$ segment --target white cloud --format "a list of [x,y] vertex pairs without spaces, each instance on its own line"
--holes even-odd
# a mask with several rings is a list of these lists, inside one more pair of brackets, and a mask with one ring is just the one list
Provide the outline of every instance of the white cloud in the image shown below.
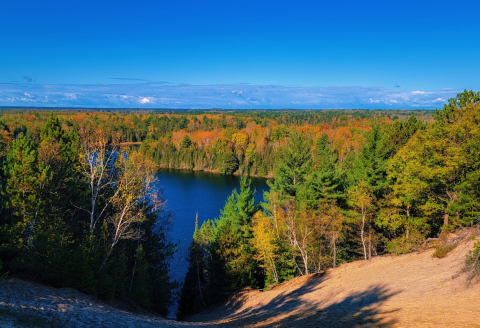
[[354,109],[365,108],[377,109],[400,108],[408,109],[413,108],[441,108],[446,99],[454,97],[460,90],[443,89],[434,91],[415,91],[400,89],[388,89],[380,87],[362,87],[358,86],[344,87],[290,87],[275,85],[163,85],[138,84],[84,85],[56,85],[0,83],[0,105],[15,106],[29,105],[34,101],[43,106],[102,107],[109,107],[184,108],[285,108],[309,108],[313,109],[334,108]]
[[65,95],[68,101],[69,100],[75,100],[77,99],[77,95],[73,93],[69,93],[65,94]]

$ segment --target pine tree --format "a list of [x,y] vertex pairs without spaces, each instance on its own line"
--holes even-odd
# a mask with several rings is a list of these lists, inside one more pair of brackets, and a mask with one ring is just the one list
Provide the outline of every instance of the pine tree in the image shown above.
[[353,171],[350,178],[354,185],[360,181],[365,181],[371,188],[373,193],[378,200],[383,196],[384,189],[388,184],[386,169],[387,160],[389,154],[389,150],[387,146],[385,136],[379,124],[375,123],[370,131],[366,135],[366,144],[362,147],[359,155],[357,159],[354,163]]
[[130,295],[131,299],[143,307],[147,309],[152,309],[152,292],[151,287],[152,283],[151,278],[149,274],[149,267],[142,244],[140,245],[136,252],[136,265],[134,269],[134,276],[133,283]]
[[6,206],[10,213],[7,225],[3,227],[5,234],[9,237],[8,245],[13,248],[19,250],[23,248],[27,249],[32,247],[36,228],[38,223],[37,221],[43,214],[45,201],[44,192],[44,186],[51,180],[52,176],[43,163],[38,164],[38,153],[36,145],[24,135],[20,134],[18,139],[14,140],[11,148],[7,155],[6,161],[4,169],[6,177],[6,183],[4,191],[4,195],[7,199]]
[[317,141],[316,152],[316,158],[317,166],[310,175],[309,174],[304,186],[299,193],[299,200],[306,203],[308,208],[311,209],[319,205],[319,202],[327,200],[336,202],[342,199],[344,183],[340,173],[336,166],[338,160],[330,146],[327,135],[323,134]]
[[289,196],[295,197],[301,185],[303,185],[311,167],[311,153],[310,146],[304,137],[298,133],[293,133],[287,145],[283,150],[277,163],[277,167],[274,174],[275,179],[273,183],[269,182],[268,183],[271,189]]

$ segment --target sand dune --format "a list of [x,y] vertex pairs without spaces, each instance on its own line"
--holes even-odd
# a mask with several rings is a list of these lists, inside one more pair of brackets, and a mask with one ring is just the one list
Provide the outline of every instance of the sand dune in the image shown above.
[[[0,309],[9,308],[36,314],[69,327],[239,327],[346,327],[358,326],[427,327],[480,327],[479,311],[480,307],[480,284],[467,287],[464,274],[452,279],[461,269],[466,255],[473,245],[473,239],[461,244],[443,259],[432,257],[433,249],[422,252],[399,256],[381,256],[369,261],[360,261],[349,263],[323,273],[314,274],[297,278],[278,286],[268,292],[246,289],[233,296],[226,302],[194,316],[187,322],[176,322],[145,313],[134,313],[103,303],[97,299],[69,288],[57,289],[18,279],[10,279],[0,285]],[[5,315],[0,320],[0,327],[12,327],[16,320]]]
[[264,327],[345,327],[358,326],[429,327],[480,327],[480,284],[467,287],[465,274],[452,279],[461,269],[466,255],[473,245],[473,240],[461,244],[444,258],[440,259],[432,257],[433,248],[424,252],[398,256],[387,256],[377,257],[370,261],[358,261],[346,264],[322,274],[314,274],[294,279],[267,292],[261,292],[254,290],[245,290],[233,297],[221,306],[192,317],[191,320],[235,326]]

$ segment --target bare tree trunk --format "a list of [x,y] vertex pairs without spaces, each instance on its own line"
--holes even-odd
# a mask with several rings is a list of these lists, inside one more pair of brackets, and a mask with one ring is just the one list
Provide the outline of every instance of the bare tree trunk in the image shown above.
[[319,252],[319,257],[318,261],[319,259],[318,270],[317,268],[316,272],[320,272],[321,270],[321,261],[322,255],[321,246]]
[[365,220],[366,215],[365,210],[366,209],[362,208],[362,221],[361,234],[361,238],[363,246],[364,254],[364,259],[367,260],[367,254],[365,242],[364,236]]
[[279,282],[278,274],[276,268],[275,262],[274,259],[271,258],[270,260],[272,265],[272,269],[274,276],[274,278],[277,285]]
[[[406,238],[409,239],[409,230],[407,226],[406,231]],[[408,207],[407,210],[407,217],[410,218],[410,211]],[[410,223],[410,220],[409,221]]]
[[110,249],[109,250],[100,267],[99,272],[101,272],[107,261],[110,256],[114,246],[115,246],[115,244],[111,244],[113,245],[110,245]]
[[304,265],[305,274],[309,274],[308,265],[308,255],[307,251],[303,249],[303,246],[302,248],[296,239],[295,238],[295,243],[299,251],[303,261]]
[[333,239],[333,268],[336,268],[336,254],[337,256],[336,251],[336,237],[334,234]]
[[372,243],[371,232],[369,228],[368,243],[368,259],[370,260],[372,256]]
[[450,214],[446,213],[444,215],[444,225],[445,227],[448,226],[449,222],[449,215]]
[[206,309],[206,305],[204,300],[201,286],[200,282],[199,269],[198,258],[198,254],[196,255],[197,269],[197,278],[199,291],[202,301],[203,304]]
[[[134,278],[137,261],[138,254],[135,258],[134,264],[133,266],[132,273],[129,290],[129,293],[131,293],[133,285]],[[137,239],[137,250],[139,249],[140,245],[140,229],[138,230]]]
[[296,260],[295,259],[295,255],[292,249],[292,260],[297,268],[298,272],[299,270],[300,275],[304,275],[304,274],[298,264]]

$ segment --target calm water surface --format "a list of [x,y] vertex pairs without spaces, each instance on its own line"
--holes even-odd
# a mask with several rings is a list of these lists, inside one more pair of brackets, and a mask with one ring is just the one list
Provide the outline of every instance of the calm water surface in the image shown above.
[[[167,210],[172,212],[173,218],[168,235],[169,240],[173,242],[179,242],[177,247],[178,251],[175,255],[171,263],[170,270],[171,278],[182,283],[188,269],[188,263],[186,259],[188,253],[188,249],[194,233],[196,212],[198,213],[199,227],[205,220],[218,218],[228,196],[232,193],[233,189],[239,190],[240,177],[236,176],[229,176],[204,172],[162,169],[158,173],[158,181],[157,188],[163,188],[163,194],[167,202],[166,206]],[[256,202],[263,200],[263,192],[269,190],[265,179],[259,178],[252,178],[252,189],[256,189],[256,193],[255,198]]]

